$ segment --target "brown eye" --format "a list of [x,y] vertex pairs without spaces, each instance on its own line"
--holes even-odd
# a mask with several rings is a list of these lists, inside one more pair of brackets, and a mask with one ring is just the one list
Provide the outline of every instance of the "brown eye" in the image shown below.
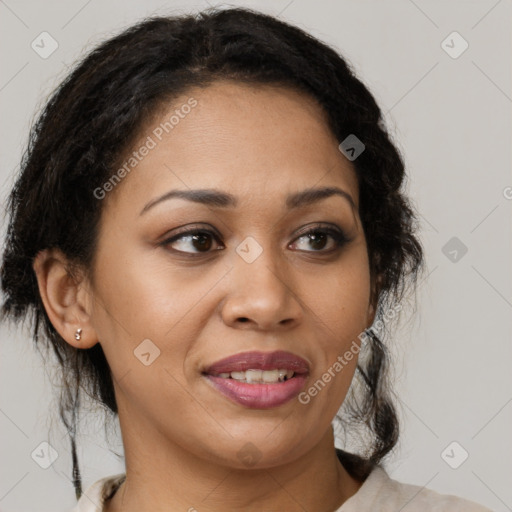
[[[313,249],[298,249],[308,252],[329,252],[339,248],[349,241],[345,234],[340,230],[328,227],[320,228],[316,227],[308,230],[300,234],[300,235],[292,245],[297,245],[298,241],[302,241],[302,244]],[[329,244],[329,238],[331,241],[331,247],[326,249]]]
[[161,245],[168,247],[177,252],[181,252],[191,254],[208,253],[218,241],[216,234],[207,230],[194,230],[190,231],[184,232],[164,241]]
[[328,242],[329,235],[326,234],[321,232],[313,232],[308,235],[311,246],[312,247],[316,250],[320,250],[324,249]]

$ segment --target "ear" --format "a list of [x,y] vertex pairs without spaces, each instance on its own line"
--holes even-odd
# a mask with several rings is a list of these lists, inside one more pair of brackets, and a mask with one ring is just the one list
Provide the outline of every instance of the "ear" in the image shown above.
[[[91,321],[91,316],[93,299],[86,279],[72,275],[69,270],[70,266],[66,257],[58,249],[45,249],[37,254],[33,263],[33,268],[37,279],[39,291],[47,314],[52,324],[64,340],[74,347],[83,349],[90,348],[98,342],[96,334]],[[75,337],[76,329],[82,329],[79,341]]]

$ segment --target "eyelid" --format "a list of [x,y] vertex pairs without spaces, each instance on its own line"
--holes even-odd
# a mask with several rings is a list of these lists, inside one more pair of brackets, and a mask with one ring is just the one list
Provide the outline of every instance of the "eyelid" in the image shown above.
[[186,235],[195,234],[193,232],[206,232],[210,233],[214,235],[219,239],[223,238],[222,237],[221,233],[215,228],[209,224],[191,223],[172,230],[172,235],[168,232],[161,237],[162,242],[167,242],[176,238],[181,235]]
[[[161,241],[157,242],[158,246],[162,247],[178,256],[182,256],[188,258],[209,257],[216,251],[225,247],[222,241],[222,237],[214,227],[208,224],[206,225],[198,223],[192,223],[173,230],[172,234],[167,233],[162,237]],[[204,233],[212,236],[220,247],[204,252],[192,252],[176,250],[169,247],[171,244],[183,237],[195,235],[199,233]]]
[[[204,252],[194,252],[182,251],[169,248],[171,252],[188,257],[205,257],[220,249],[225,248],[222,237],[214,227],[208,224],[206,228],[199,223],[192,223],[179,228],[169,236],[165,236],[161,242],[157,244],[164,247],[171,245],[182,237],[193,236],[202,233],[212,236],[221,247]],[[300,250],[297,252],[324,254],[328,254],[337,250],[340,250],[343,246],[352,241],[353,237],[348,236],[345,230],[335,224],[327,222],[317,222],[303,227],[293,234],[294,238],[287,244],[287,248],[301,238],[317,231],[326,233],[335,242],[335,248],[327,251],[322,250],[316,251],[306,251]]]
[[[193,223],[176,228],[171,235],[167,233],[161,237],[163,242],[168,242],[175,239],[180,235],[184,235],[191,234],[191,232],[197,231],[212,232],[218,239],[222,239],[222,234],[215,228],[209,224]],[[335,224],[327,222],[317,222],[312,224],[308,224],[292,234],[294,237],[292,241],[294,241],[299,237],[304,235],[316,229],[332,229],[341,235],[343,235],[348,239],[350,238],[345,230]]]
[[324,254],[325,255],[340,250],[354,239],[354,237],[348,235],[346,231],[335,224],[318,222],[312,225],[305,226],[298,231],[292,241],[289,245],[296,243],[300,238],[316,232],[321,232],[327,234],[330,238],[334,240],[335,248],[330,250],[310,251],[298,251],[305,253],[316,253],[320,255]]
[[348,235],[345,230],[335,224],[326,222],[315,222],[317,223],[309,224],[301,228],[296,232],[294,233],[295,239],[308,233],[315,230],[321,230],[321,229],[334,231],[339,234],[344,236],[345,238],[349,239]]

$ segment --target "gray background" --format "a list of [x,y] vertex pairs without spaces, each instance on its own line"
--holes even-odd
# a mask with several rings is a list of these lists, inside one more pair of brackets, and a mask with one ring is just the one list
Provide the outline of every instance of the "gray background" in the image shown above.
[[[512,6],[511,0],[450,1],[420,0],[328,1],[282,0],[235,3],[256,8],[297,24],[343,52],[376,97],[407,163],[409,178],[406,187],[421,214],[421,238],[426,250],[428,270],[418,289],[418,311],[406,314],[390,344],[395,355],[395,377],[403,426],[400,444],[386,466],[392,478],[475,500],[498,512],[512,510],[512,459],[511,312],[512,304],[511,253],[512,185],[510,149],[511,66],[510,25]],[[50,91],[65,76],[73,62],[100,41],[146,15],[181,13],[208,7],[216,2],[179,2],[96,0],[46,1],[0,0],[1,75],[0,82],[1,135],[1,194],[3,202],[10,190],[34,115]],[[74,504],[74,491],[70,481],[71,463],[65,431],[57,422],[52,394],[55,367],[44,368],[26,330],[10,331],[5,325],[1,326],[1,379],[0,426],[1,430],[0,511],[68,511]],[[101,477],[124,471],[123,463],[106,448],[101,414],[84,420],[79,452],[84,488]],[[42,469],[30,455],[45,440],[55,448],[59,456],[48,469]],[[30,47],[44,30],[58,42],[58,49],[45,60]],[[441,44],[455,30],[470,44],[458,58],[451,58]],[[448,38],[452,53],[462,48],[459,40]],[[470,455],[456,470],[449,466],[461,462],[462,448]],[[449,252],[455,248],[459,252],[455,262]],[[113,445],[122,451],[119,438]],[[457,447],[444,451],[455,440]],[[461,256],[462,243],[468,252]]]

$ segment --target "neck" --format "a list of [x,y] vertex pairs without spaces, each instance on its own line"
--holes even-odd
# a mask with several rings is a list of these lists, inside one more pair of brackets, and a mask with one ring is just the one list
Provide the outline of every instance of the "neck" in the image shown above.
[[283,509],[292,512],[315,510],[319,512],[331,512],[336,510],[359,489],[362,483],[351,477],[339,460],[335,451],[332,429],[329,429],[317,445],[290,464],[255,470],[241,470],[219,465],[196,457],[167,441],[153,437],[150,443],[125,443],[126,465],[126,479],[112,498],[105,505],[104,512],[127,512],[147,510],[164,510],[170,512],[183,511],[217,512],[231,510],[250,512]]

